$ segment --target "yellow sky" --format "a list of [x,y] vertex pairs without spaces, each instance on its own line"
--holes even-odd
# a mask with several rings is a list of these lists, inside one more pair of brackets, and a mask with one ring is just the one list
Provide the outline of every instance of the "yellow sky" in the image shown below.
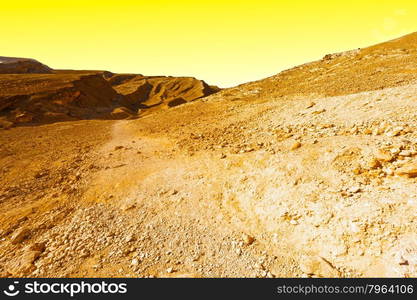
[[321,58],[325,54],[366,46],[397,37],[417,30],[417,0],[352,0],[346,1],[314,0],[258,0],[254,1],[236,0],[180,0],[172,1],[160,0],[134,1],[120,0],[78,1],[57,0],[17,1],[0,1],[0,56],[33,57],[54,68],[89,69],[104,69],[116,72],[127,72],[154,75],[193,76],[205,80],[209,83],[225,87],[263,78],[296,65]]

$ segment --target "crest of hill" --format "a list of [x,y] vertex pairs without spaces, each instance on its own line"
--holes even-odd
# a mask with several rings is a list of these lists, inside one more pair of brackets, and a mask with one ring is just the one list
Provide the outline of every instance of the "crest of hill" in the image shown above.
[[53,72],[53,70],[47,66],[37,61],[38,60],[24,58],[8,57],[0,56],[0,74],[25,74],[30,73],[49,74]]
[[324,96],[333,96],[342,95],[406,85],[416,81],[417,77],[417,32],[402,37],[366,48],[326,55],[320,60],[298,66],[265,79],[241,85],[223,92],[235,97],[242,94],[251,99],[254,90],[260,95],[266,94],[278,97],[282,96],[304,94],[314,94]]

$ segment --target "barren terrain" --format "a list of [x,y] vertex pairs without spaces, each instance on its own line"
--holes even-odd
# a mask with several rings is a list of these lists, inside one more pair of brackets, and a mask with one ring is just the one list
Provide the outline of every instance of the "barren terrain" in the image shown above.
[[[266,79],[223,90],[209,96],[173,107],[151,111],[135,119],[117,120],[78,120],[16,127],[0,131],[0,272],[2,276],[69,277],[397,277],[417,277],[417,130],[417,33],[368,48],[324,56],[322,60],[297,67]],[[141,77],[124,77],[113,81],[100,75],[121,96],[141,94],[129,86],[135,82],[140,86],[151,84]],[[147,90],[156,102],[168,101],[148,86]]]

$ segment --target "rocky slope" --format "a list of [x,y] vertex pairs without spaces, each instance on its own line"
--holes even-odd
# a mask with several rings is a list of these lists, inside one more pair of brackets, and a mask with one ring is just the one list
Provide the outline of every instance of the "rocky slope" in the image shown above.
[[[417,276],[417,170],[417,80],[417,35],[413,34],[393,41],[347,53],[328,55],[322,60],[297,67],[266,79],[221,91],[208,97],[133,120],[105,121],[86,120],[30,127],[20,127],[0,132],[0,254],[0,271],[3,276],[107,276],[148,277],[272,277],[301,276],[310,277]],[[120,80],[116,86],[135,78]]]
[[53,70],[47,66],[33,59],[22,58],[6,57],[0,56],[0,74],[25,74],[29,73],[42,74],[49,74],[53,72]]
[[53,74],[36,75],[30,74],[14,74],[12,75],[0,75],[0,111],[5,123],[10,121],[10,124],[44,123],[79,119],[100,118],[104,118],[109,116],[113,108],[120,106],[124,98],[109,86],[106,80],[99,74],[82,75],[70,74],[61,74],[57,75]]
[[[220,90],[209,86],[203,81],[192,78],[160,77],[147,77],[139,75],[113,74],[109,72],[97,71],[53,70],[33,60],[0,57],[0,127],[9,128],[15,125],[47,123],[72,120],[87,119],[122,119],[139,117],[150,112],[168,108],[209,95]],[[130,80],[121,80],[128,77]],[[48,73],[46,74],[33,74],[35,73]]]
[[117,74],[108,78],[109,82],[119,94],[124,95],[129,102],[131,107],[136,107],[147,114],[156,110],[163,108],[168,108],[180,105],[209,95],[219,91],[219,87],[210,86],[203,81],[188,77],[167,77],[157,76],[149,77],[141,75],[127,74]]

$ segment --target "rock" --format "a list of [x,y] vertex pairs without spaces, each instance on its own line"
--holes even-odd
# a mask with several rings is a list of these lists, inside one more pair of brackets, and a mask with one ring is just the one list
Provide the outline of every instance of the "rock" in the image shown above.
[[120,208],[124,211],[132,210],[132,209],[136,208],[136,204],[132,203],[127,203],[125,204]]
[[86,258],[90,256],[90,253],[87,249],[83,249],[85,250],[82,250],[80,254],[80,258]]
[[372,133],[374,135],[380,135],[384,133],[385,129],[381,127],[377,127],[379,128],[375,128]]
[[291,219],[290,222],[290,224],[294,225],[298,225],[299,224],[297,220]]
[[366,128],[363,132],[363,134],[370,135],[372,134],[372,130],[370,128]]
[[135,240],[135,237],[131,234],[129,235],[125,238],[125,242],[131,242]]
[[44,242],[40,243],[35,243],[30,246],[29,249],[33,251],[37,251],[41,252],[41,253],[45,251],[46,247],[46,243]]
[[323,258],[319,256],[306,256],[302,258],[300,265],[300,270],[309,275],[315,275],[321,277],[331,278],[335,277],[339,277],[340,275],[339,271],[332,266],[328,261]]
[[401,132],[405,129],[402,127],[396,127],[390,130],[390,131],[386,133],[386,136],[391,137],[397,136],[401,134]]
[[11,242],[12,244],[16,244],[20,243],[26,239],[30,236],[30,230],[22,227],[23,228],[21,228],[14,232],[11,238]]
[[394,155],[397,155],[402,151],[398,148],[393,148],[389,150],[391,151],[390,152]]
[[356,175],[360,175],[363,171],[361,167],[360,166],[356,166],[353,170],[353,173]]
[[375,152],[375,157],[378,161],[383,162],[389,162],[393,160],[394,158],[394,154],[389,151],[382,149],[380,149]]
[[29,250],[25,250],[21,256],[9,262],[7,266],[7,268],[8,272],[14,275],[19,275],[32,272],[35,268],[34,263],[36,259],[40,256],[41,252],[39,251]]
[[389,168],[384,168],[383,171],[386,175],[391,176],[394,174],[393,170]]
[[409,264],[408,260],[405,259],[401,256],[400,256],[397,262],[399,265],[409,265]]
[[170,267],[165,271],[168,273],[172,273],[174,271],[172,267]]
[[247,246],[252,244],[254,241],[255,240],[253,236],[247,235],[249,234],[244,233],[243,235],[242,233],[242,241],[243,241],[246,246],[247,244]]
[[317,115],[322,113],[326,111],[326,109],[320,109],[322,110],[317,110],[312,112],[312,114],[313,114]]
[[379,160],[375,158],[371,158],[368,163],[369,168],[374,169],[381,167],[381,164]]
[[360,187],[356,186],[354,186],[349,188],[348,187],[347,192],[352,193],[357,193],[361,191]]
[[312,107],[316,105],[316,103],[312,101],[312,102],[309,103],[306,107],[307,109]]
[[129,109],[125,107],[118,107],[112,110],[111,115],[114,119],[125,119],[133,116],[135,113]]
[[402,150],[404,151],[400,151],[399,154],[400,156],[407,157],[412,156],[412,152],[408,150]]
[[25,123],[32,122],[34,116],[28,113],[24,112],[24,113],[17,114],[15,118],[15,122],[18,123]]
[[134,258],[133,260],[132,258],[131,265],[136,266],[139,264],[139,260],[136,258]]
[[406,176],[410,178],[417,177],[417,163],[416,161],[406,164],[395,171],[397,172],[395,172],[397,175]]
[[301,143],[297,141],[298,142],[296,142],[293,144],[292,145],[290,148],[291,150],[295,150],[301,147],[303,145]]

